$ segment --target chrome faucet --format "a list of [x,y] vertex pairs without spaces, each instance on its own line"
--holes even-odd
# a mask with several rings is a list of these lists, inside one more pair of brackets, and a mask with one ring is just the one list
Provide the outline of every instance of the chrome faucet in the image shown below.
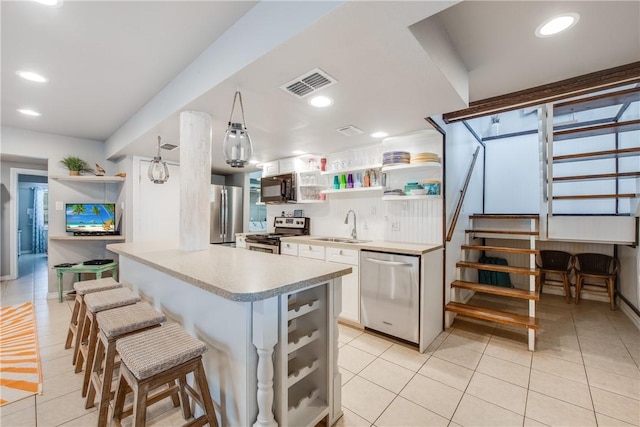
[[347,213],[345,219],[344,223],[348,225],[349,213],[353,213],[353,228],[351,232],[351,235],[353,239],[357,239],[356,220],[356,212],[350,209]]

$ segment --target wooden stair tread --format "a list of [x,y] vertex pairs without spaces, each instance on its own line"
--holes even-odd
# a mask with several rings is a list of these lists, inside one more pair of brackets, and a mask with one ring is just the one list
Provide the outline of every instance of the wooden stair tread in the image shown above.
[[582,138],[609,134],[623,132],[638,130],[640,129],[640,119],[639,119],[622,122],[617,122],[599,125],[576,128],[554,132],[553,137],[553,141],[560,141],[577,138]]
[[626,193],[624,194],[609,194],[587,195],[573,195],[557,196],[553,196],[553,200],[578,200],[582,199],[586,200],[591,199],[609,199],[630,198],[634,198],[638,195],[634,193]]
[[456,267],[471,268],[479,270],[503,272],[508,273],[523,274],[537,276],[540,274],[536,269],[532,269],[523,267],[508,266],[492,264],[488,264],[472,262],[461,261],[456,264]]
[[619,105],[640,100],[640,88],[638,87],[620,91],[607,93],[555,104],[553,111],[554,116],[564,115],[615,105]]
[[471,219],[539,219],[539,215],[531,214],[473,214],[468,217]]
[[478,292],[514,298],[539,301],[539,293],[522,289],[502,287],[500,286],[474,282],[461,281],[457,280],[451,283],[452,287],[471,290]]
[[480,245],[462,245],[460,249],[467,250],[471,250],[488,251],[510,253],[533,254],[539,254],[539,250],[533,249],[520,248],[504,247],[488,246]]
[[445,310],[469,317],[477,318],[491,321],[499,323],[525,327],[531,329],[537,330],[539,327],[538,321],[536,318],[518,314],[500,311],[482,307],[454,302],[450,302],[445,306]]
[[572,161],[589,160],[596,160],[619,157],[638,156],[640,155],[640,147],[635,148],[629,148],[613,150],[608,150],[593,152],[589,152],[574,154],[555,156],[553,158],[553,163],[560,163]]
[[467,229],[464,233],[475,233],[496,234],[519,235],[539,235],[538,231],[513,230],[498,230],[492,229],[494,230],[482,229]]
[[556,177],[553,178],[553,182],[583,181],[596,180],[612,179],[633,178],[640,177],[640,171],[636,172],[609,173],[602,174],[584,175]]

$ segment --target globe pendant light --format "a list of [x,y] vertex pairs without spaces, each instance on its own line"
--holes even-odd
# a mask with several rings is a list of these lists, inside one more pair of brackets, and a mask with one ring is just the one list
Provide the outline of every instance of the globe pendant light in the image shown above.
[[166,182],[169,178],[169,171],[166,162],[161,158],[160,151],[161,138],[162,137],[158,136],[158,143],[157,154],[150,163],[148,171],[148,176],[151,181],[156,184],[162,184]]
[[[247,165],[252,156],[253,150],[251,139],[246,127],[242,98],[240,91],[236,91],[234,97],[231,114],[228,125],[228,128],[225,133],[223,145],[223,151],[226,163],[233,167],[241,168]],[[239,98],[240,108],[242,115],[242,123],[232,122],[233,114],[235,107],[236,98]]]

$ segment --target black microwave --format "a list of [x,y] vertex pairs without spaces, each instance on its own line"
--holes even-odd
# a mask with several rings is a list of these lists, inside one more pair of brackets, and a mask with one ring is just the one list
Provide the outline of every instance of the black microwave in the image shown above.
[[286,174],[261,178],[261,201],[265,203],[270,203],[274,204],[296,202],[296,180],[295,173]]

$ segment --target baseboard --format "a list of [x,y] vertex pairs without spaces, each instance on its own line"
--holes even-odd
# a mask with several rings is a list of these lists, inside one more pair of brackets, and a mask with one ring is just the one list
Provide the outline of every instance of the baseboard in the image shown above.
[[629,307],[627,303],[620,298],[617,299],[618,305],[623,313],[627,316],[636,327],[640,330],[640,318],[635,312],[632,308]]
[[351,320],[338,317],[337,321],[341,324],[348,326],[355,329],[364,330],[364,326],[358,322],[355,322]]
[[5,276],[0,276],[0,281],[5,281],[14,280],[18,278],[12,275],[7,275]]

